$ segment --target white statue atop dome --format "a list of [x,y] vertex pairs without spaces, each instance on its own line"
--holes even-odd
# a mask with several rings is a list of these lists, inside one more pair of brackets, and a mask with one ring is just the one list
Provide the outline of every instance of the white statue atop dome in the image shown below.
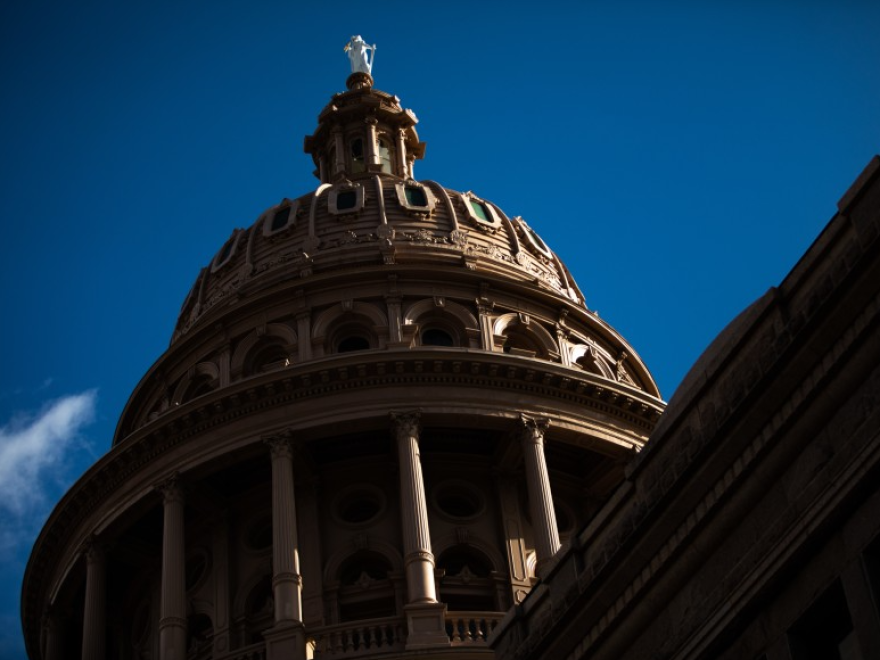
[[[367,45],[359,34],[351,37],[350,41],[345,46],[343,51],[347,52],[350,60],[352,73],[360,72],[370,74],[372,69],[376,45]],[[369,56],[367,51],[370,51]]]

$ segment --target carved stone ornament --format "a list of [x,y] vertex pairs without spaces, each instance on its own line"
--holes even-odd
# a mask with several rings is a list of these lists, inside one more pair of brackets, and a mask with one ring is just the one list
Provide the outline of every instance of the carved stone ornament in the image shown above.
[[154,488],[163,495],[163,499],[167,503],[174,501],[183,501],[184,497],[184,485],[179,473],[176,471],[163,480],[155,484]]
[[391,417],[396,437],[418,437],[420,426],[420,413],[417,411],[398,413],[392,412]]
[[261,439],[269,448],[273,459],[281,457],[293,458],[293,444],[294,440],[292,431],[288,430],[279,434],[271,436],[266,436]]
[[543,443],[545,431],[550,427],[550,421],[545,418],[533,418],[521,413],[520,420],[521,425],[520,430],[520,436],[522,440],[538,444]]

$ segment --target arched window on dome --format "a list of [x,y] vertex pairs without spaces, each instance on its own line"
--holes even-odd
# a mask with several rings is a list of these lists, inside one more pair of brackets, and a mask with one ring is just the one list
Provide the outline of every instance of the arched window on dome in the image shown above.
[[446,549],[438,558],[436,566],[444,572],[439,584],[439,599],[452,611],[496,612],[500,610],[493,575],[495,569],[487,556],[472,546],[465,544],[459,544]]
[[266,340],[254,347],[246,360],[244,368],[244,376],[250,376],[277,370],[288,366],[292,363],[289,347],[280,340]]
[[182,404],[207,394],[215,390],[218,385],[218,380],[207,374],[200,374],[190,380],[178,402]]
[[338,573],[339,590],[337,603],[340,622],[395,616],[397,608],[394,587],[389,575],[392,570],[392,565],[386,557],[378,552],[367,550],[360,550],[343,562]]
[[517,328],[510,328],[505,332],[502,348],[503,352],[509,354],[525,357],[539,357],[541,350],[539,344],[527,332],[523,332]]
[[363,138],[356,137],[351,139],[349,148],[351,164],[351,171],[353,174],[366,172],[366,166],[364,144]]
[[495,347],[508,354],[523,357],[536,357],[544,360],[559,361],[560,356],[557,342],[546,328],[538,321],[523,313],[507,313],[495,320],[493,328]]
[[451,332],[445,328],[430,326],[420,331],[420,342],[422,346],[455,347],[458,343]]
[[380,167],[380,172],[389,174],[393,173],[394,152],[390,141],[387,136],[381,134],[378,138],[378,143],[377,148]]

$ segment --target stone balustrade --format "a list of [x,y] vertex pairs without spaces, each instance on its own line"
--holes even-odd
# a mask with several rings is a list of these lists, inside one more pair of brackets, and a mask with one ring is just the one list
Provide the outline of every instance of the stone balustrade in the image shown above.
[[225,655],[218,656],[216,660],[266,660],[267,656],[265,641],[237,649]]
[[309,639],[314,648],[314,658],[334,656],[356,657],[381,653],[399,652],[403,650],[406,636],[406,621],[402,618],[394,618],[369,619],[313,629],[309,631]]
[[446,629],[453,646],[468,645],[485,645],[487,638],[503,617],[504,613],[500,612],[454,611],[446,614]]

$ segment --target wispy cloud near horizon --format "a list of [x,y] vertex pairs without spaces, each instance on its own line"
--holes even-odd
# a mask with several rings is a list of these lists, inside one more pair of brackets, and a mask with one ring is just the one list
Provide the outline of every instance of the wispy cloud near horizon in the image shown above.
[[35,529],[41,524],[59,490],[65,489],[76,475],[71,473],[72,457],[77,454],[90,451],[88,444],[82,439],[81,430],[94,421],[97,396],[96,390],[89,390],[81,393],[62,397],[49,402],[36,414],[18,413],[0,428],[0,519],[3,523],[0,533],[0,552],[11,550],[25,542],[30,541]]

